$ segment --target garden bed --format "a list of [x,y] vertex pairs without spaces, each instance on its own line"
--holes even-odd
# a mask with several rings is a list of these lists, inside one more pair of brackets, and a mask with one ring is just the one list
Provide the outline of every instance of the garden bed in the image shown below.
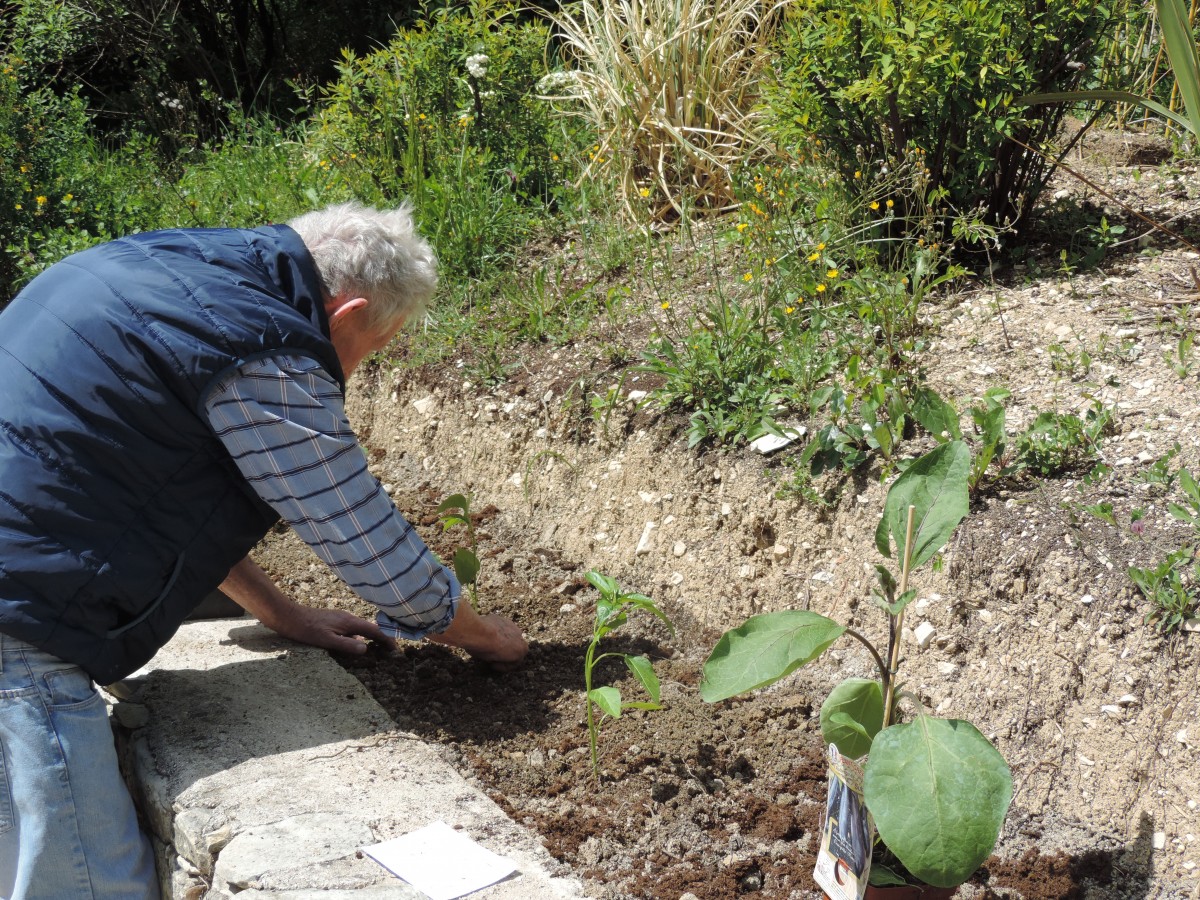
[[[518,821],[541,833],[552,854],[585,879],[596,898],[819,898],[810,876],[826,777],[816,713],[829,688],[846,676],[872,674],[865,650],[840,643],[820,662],[753,696],[707,705],[697,695],[701,665],[721,632],[759,610],[809,608],[879,637],[882,620],[868,599],[878,555],[872,539],[885,494],[880,462],[818,482],[825,508],[786,493],[793,461],[741,449],[726,453],[688,451],[679,420],[640,409],[622,399],[647,385],[608,369],[609,333],[588,342],[528,347],[500,387],[484,388],[455,366],[375,371],[355,385],[350,411],[380,477],[432,546],[447,557],[462,536],[436,526],[436,504],[452,493],[470,492],[480,513],[481,609],[513,615],[531,640],[530,658],[516,673],[498,674],[446,648],[413,645],[344,662],[404,729],[435,740]],[[921,573],[908,621],[934,629],[926,646],[905,640],[907,687],[936,715],[969,719],[999,748],[1014,770],[1015,798],[995,853],[959,897],[1183,899],[1197,891],[1200,681],[1194,633],[1161,634],[1144,619],[1154,608],[1129,580],[1127,566],[1149,566],[1190,539],[1191,530],[1167,513],[1179,484],[1155,479],[1182,467],[1200,472],[1200,397],[1193,362],[1179,355],[1178,338],[1193,326],[1196,253],[1175,247],[1149,248],[1132,243],[1089,272],[1057,271],[1055,246],[928,309],[930,345],[922,360],[930,386],[964,406],[998,384],[1012,390],[1008,420],[1015,430],[1046,410],[1081,413],[1097,402],[1114,412],[1115,428],[1086,463],[1052,478],[997,481],[980,491],[937,571]],[[629,713],[602,726],[600,781],[590,771],[582,671],[597,593],[583,579],[591,568],[653,598],[676,623],[674,635],[647,615],[609,637],[614,649],[648,654],[663,684],[664,710]],[[296,598],[371,615],[291,535],[276,535],[259,552],[264,565]],[[1185,212],[1191,196],[1187,173],[1111,161],[1089,172],[1160,220]],[[671,316],[702,304],[702,275],[672,280]],[[620,401],[594,416],[573,387],[582,379],[600,391],[619,384]],[[596,679],[633,697],[639,688],[618,661],[602,663]],[[663,305],[652,295],[636,328],[648,329]],[[902,450],[913,455],[930,446],[917,438]]]

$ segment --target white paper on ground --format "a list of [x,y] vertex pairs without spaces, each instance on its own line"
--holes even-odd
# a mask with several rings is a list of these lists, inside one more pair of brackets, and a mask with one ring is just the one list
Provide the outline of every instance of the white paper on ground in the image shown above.
[[444,822],[438,821],[411,833],[362,849],[383,866],[429,896],[433,900],[454,900],[501,880],[517,870],[511,861],[488,850]]

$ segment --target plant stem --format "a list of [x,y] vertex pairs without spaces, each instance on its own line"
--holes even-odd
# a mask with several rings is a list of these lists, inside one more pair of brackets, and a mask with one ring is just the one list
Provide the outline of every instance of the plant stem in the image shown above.
[[873,644],[861,634],[853,629],[847,628],[845,633],[853,637],[859,641],[868,649],[874,660],[881,675],[881,682],[886,686],[890,681],[889,670]]
[[[893,621],[892,634],[889,650],[890,655],[885,686],[885,693],[883,727],[887,728],[891,721],[895,679],[898,667],[904,610],[902,609]],[[915,505],[910,504],[907,513],[904,553],[899,590],[901,598],[907,592],[912,552],[912,538],[915,515]]]
[[600,777],[597,741],[597,727],[594,719],[593,702],[591,698],[592,684],[592,673],[594,665],[594,653],[598,642],[594,639],[587,649],[585,661],[585,701],[590,753],[594,777],[598,786]]

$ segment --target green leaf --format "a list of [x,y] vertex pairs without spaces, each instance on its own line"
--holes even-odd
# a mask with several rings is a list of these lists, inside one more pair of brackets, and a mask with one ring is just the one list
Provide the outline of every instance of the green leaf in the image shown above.
[[[924,430],[940,441],[952,439],[961,439],[961,431],[958,414],[952,404],[944,400],[934,390],[927,388],[918,388],[911,407],[913,415]],[[942,437],[943,433],[948,434],[946,438]]]
[[885,504],[885,512],[876,533],[876,544],[885,556],[891,556],[889,538],[895,541],[898,559],[903,560],[908,506],[915,506],[913,546],[910,568],[915,569],[933,556],[949,539],[957,525],[968,513],[968,475],[970,468],[970,451],[962,441],[953,441],[943,444],[910,465],[889,490]]
[[454,570],[459,583],[465,585],[475,584],[480,568],[480,564],[476,554],[467,548],[459,548],[454,552],[453,561]]
[[723,635],[705,663],[700,691],[705,702],[715,702],[773,683],[816,658],[845,632],[846,628],[826,617],[809,611],[795,610],[756,615]]
[[1012,796],[1012,775],[1002,756],[980,732],[968,722],[921,716],[916,722],[888,727],[876,735],[864,773],[864,796],[882,840],[914,876],[936,887],[951,887],[965,882],[993,850]]
[[586,580],[602,594],[607,597],[614,597],[619,591],[618,584],[615,580],[594,570],[590,570],[585,575]]
[[870,679],[850,678],[845,680],[831,691],[820,710],[820,722],[822,735],[827,744],[835,744],[843,755],[856,759],[865,755],[870,751],[873,738],[878,734],[883,724],[884,697],[879,682]]
[[660,684],[648,658],[644,656],[631,656],[625,655],[624,659],[628,667],[644,688],[655,704],[659,703],[661,696]]
[[451,509],[459,509],[465,512],[469,509],[469,503],[464,494],[456,494],[448,497],[439,504],[437,511],[441,513]]
[[600,708],[602,712],[613,718],[620,718],[622,705],[619,689],[611,686],[604,686],[591,690],[588,694],[588,699]]
[[1156,0],[1155,5],[1165,45],[1177,86],[1182,97],[1189,121],[1187,127],[1193,136],[1200,136],[1200,61],[1197,56],[1196,42],[1190,25],[1188,6],[1181,0]]

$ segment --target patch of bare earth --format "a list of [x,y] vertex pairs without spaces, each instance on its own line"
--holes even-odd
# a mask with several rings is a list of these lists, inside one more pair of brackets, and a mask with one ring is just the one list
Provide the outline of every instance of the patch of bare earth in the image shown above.
[[[677,420],[620,405],[601,428],[569,396],[581,375],[604,382],[610,334],[572,344],[525,348],[511,380],[493,389],[468,383],[452,361],[439,370],[376,372],[352,389],[352,417],[372,455],[373,468],[432,546],[447,555],[454,545],[435,522],[436,503],[453,492],[470,491],[480,509],[481,608],[513,615],[532,643],[523,669],[501,676],[445,648],[410,645],[395,654],[343,660],[404,729],[435,740],[518,821],[541,833],[550,852],[586,880],[596,898],[819,898],[810,873],[825,779],[816,713],[828,688],[845,676],[872,674],[865,649],[841,643],[820,662],[753,696],[707,706],[697,696],[701,665],[721,631],[757,611],[805,606],[882,638],[883,621],[868,599],[878,555],[872,538],[885,493],[878,468],[823,486],[837,499],[827,511],[776,496],[790,461],[741,450],[701,454],[687,451]],[[1145,479],[1155,460],[1179,444],[1173,466],[1200,473],[1200,363],[1181,371],[1169,358],[1195,321],[1197,253],[1153,234],[1109,199],[1065,174],[1051,188],[1094,203],[1128,230],[1098,269],[1060,273],[1057,245],[930,308],[931,346],[923,361],[932,387],[964,407],[993,385],[1010,388],[1010,432],[1047,410],[1081,413],[1096,401],[1116,412],[1116,430],[1098,448],[1111,473],[1088,484],[1081,470],[1047,480],[995,485],[979,498],[936,571],[924,572],[906,624],[936,629],[927,649],[905,642],[907,687],[940,716],[968,718],[993,740],[1014,769],[1015,799],[994,855],[959,898],[1179,898],[1200,896],[1198,636],[1163,637],[1143,621],[1150,608],[1125,575],[1128,565],[1148,566],[1191,538],[1165,506],[1179,495]],[[593,779],[584,724],[583,667],[596,593],[582,579],[590,567],[656,599],[676,623],[676,633],[637,617],[610,638],[615,649],[647,653],[663,681],[664,711],[629,713],[602,726],[600,782]],[[1068,163],[1109,192],[1186,236],[1194,231],[1196,174],[1143,155],[1157,145],[1138,137],[1097,135]],[[278,534],[260,548],[259,559],[297,599],[370,614],[289,534]],[[604,663],[596,678],[632,695],[639,690],[622,665]],[[680,304],[703,301],[703,283],[679,281]],[[1111,503],[1117,528],[1084,510]],[[1145,510],[1143,535],[1128,529],[1132,510]]]

